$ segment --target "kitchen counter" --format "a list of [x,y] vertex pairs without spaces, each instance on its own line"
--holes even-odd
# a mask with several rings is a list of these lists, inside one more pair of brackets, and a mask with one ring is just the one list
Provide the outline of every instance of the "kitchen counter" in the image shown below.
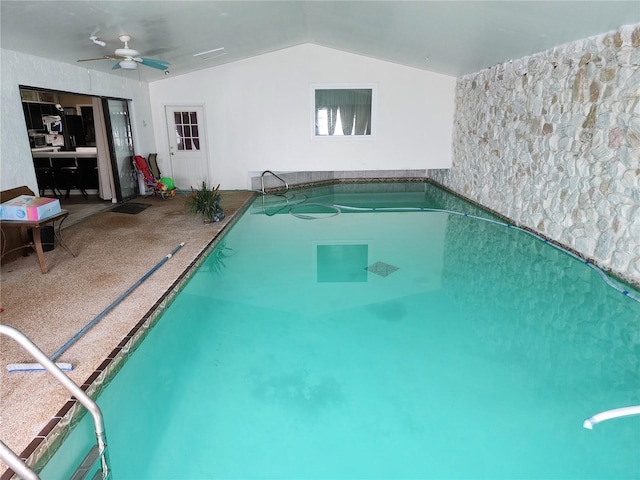
[[31,149],[32,153],[43,152],[55,152],[59,151],[61,147],[37,147]]
[[54,151],[50,150],[42,151],[37,151],[37,149],[32,149],[32,154],[34,158],[97,158],[97,152],[95,148],[93,150],[85,149],[78,151]]
[[66,191],[67,199],[73,190],[74,195],[80,192],[84,197],[88,195],[87,190],[94,191],[99,191],[98,157],[96,148],[84,147],[76,151],[31,151],[40,189],[44,191],[46,188],[62,190]]

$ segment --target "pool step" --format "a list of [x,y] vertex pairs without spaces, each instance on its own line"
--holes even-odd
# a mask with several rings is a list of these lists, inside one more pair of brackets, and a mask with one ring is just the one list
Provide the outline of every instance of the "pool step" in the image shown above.
[[89,451],[70,479],[71,480],[84,480],[88,478],[92,480],[104,480],[110,477],[110,470],[109,468],[106,478],[103,474],[102,463],[97,461],[101,460],[104,454],[105,461],[107,461],[106,450],[102,453],[98,445],[94,445]]

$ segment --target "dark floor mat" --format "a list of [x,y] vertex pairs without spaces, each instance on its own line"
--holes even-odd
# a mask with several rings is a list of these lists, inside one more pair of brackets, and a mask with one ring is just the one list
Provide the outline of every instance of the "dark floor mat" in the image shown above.
[[110,210],[111,212],[131,214],[137,214],[141,212],[150,206],[150,204],[138,203],[132,202],[130,203],[126,203],[115,207]]

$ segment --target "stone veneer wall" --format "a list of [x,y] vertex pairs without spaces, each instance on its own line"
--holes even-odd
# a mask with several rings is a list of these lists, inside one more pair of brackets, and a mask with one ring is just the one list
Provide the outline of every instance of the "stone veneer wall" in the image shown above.
[[428,176],[437,183],[575,251],[636,286],[640,284],[640,25],[622,27],[617,31],[556,47],[547,51],[461,77],[457,81],[453,144],[453,162],[451,170],[430,170]]

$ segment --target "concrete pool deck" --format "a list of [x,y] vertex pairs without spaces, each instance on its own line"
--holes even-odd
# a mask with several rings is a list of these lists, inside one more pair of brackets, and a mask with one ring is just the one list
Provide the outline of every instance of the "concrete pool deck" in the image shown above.
[[[187,214],[184,194],[168,200],[152,197],[138,198],[133,201],[151,205],[139,214],[101,212],[62,230],[63,240],[77,256],[72,257],[61,247],[45,253],[49,273],[43,275],[33,254],[1,266],[1,304],[0,323],[19,329],[47,354],[51,355],[149,271],[179,244],[186,243],[179,251],[56,360],[70,363],[75,367],[68,375],[81,386],[132,329],[163,296],[216,237],[248,204],[254,194],[245,190],[222,193],[222,206],[227,216],[221,223],[204,224],[201,217]],[[70,398],[70,394],[46,372],[7,372],[6,365],[14,363],[33,363],[27,354],[13,339],[3,336],[0,341],[0,440],[20,456],[33,448],[37,437]],[[10,478],[5,465],[0,461],[1,479]]]

